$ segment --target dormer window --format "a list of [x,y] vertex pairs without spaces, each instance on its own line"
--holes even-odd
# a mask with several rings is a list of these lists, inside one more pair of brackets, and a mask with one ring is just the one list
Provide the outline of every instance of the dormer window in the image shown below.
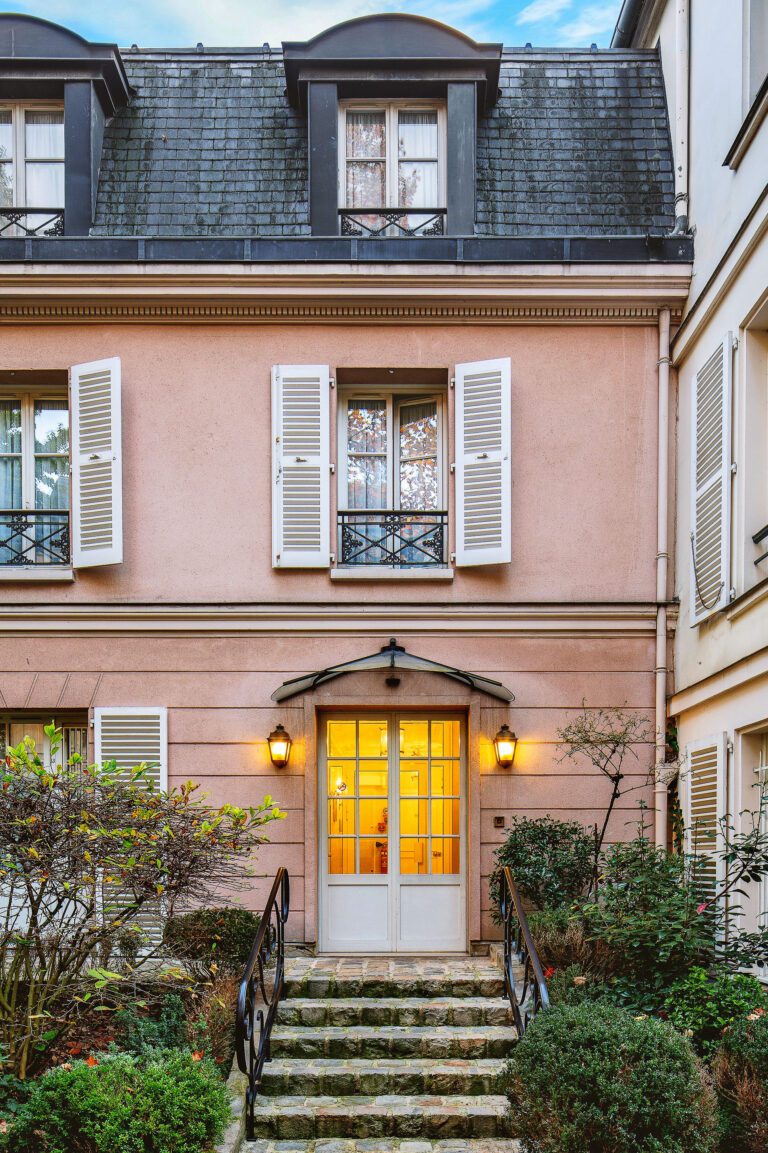
[[[51,235],[61,231],[64,206],[64,113],[62,105],[20,104],[0,104],[0,235]],[[31,213],[29,209],[41,209]]]
[[445,106],[433,103],[388,101],[346,103],[341,106],[339,192],[342,216],[342,233],[349,235],[434,235],[444,233],[445,197],[444,161],[445,151]]

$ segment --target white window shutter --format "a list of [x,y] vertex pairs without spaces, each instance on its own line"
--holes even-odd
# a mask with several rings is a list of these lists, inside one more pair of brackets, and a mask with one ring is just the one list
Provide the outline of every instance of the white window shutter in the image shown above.
[[[94,759],[97,764],[115,760],[118,769],[131,770],[142,764],[147,764],[145,777],[164,791],[168,786],[167,711],[166,707],[104,707],[94,709]],[[158,900],[143,907],[135,921],[142,934],[143,943],[139,955],[154,951],[162,942],[163,928],[162,903]],[[111,887],[108,892],[111,906],[120,905],[120,892]]]
[[324,568],[330,565],[330,371],[328,365],[275,365],[272,377],[273,510],[273,568]]
[[511,501],[512,479],[511,450],[511,362],[509,358],[455,365],[456,442],[456,565],[463,566],[509,563],[511,559]]
[[729,335],[696,374],[693,391],[692,445],[691,582],[691,623],[697,624],[728,603],[730,588],[730,500],[731,438],[730,433],[732,339]]
[[123,558],[122,517],[121,379],[120,359],[113,358],[74,366],[70,369],[70,383],[72,426],[72,552],[75,569],[120,563]]
[[724,867],[721,860],[715,860],[714,855],[723,847],[723,835],[720,821],[725,816],[726,802],[726,774],[727,734],[723,733],[686,746],[687,770],[683,783],[685,838],[685,851],[701,860],[698,872],[703,898],[711,899],[724,879]]

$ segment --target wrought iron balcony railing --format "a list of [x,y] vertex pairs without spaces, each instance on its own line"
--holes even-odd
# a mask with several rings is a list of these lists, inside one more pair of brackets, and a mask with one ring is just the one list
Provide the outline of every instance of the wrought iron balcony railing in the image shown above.
[[31,207],[0,207],[0,237],[64,236],[64,210],[59,208]]
[[447,563],[448,515],[446,511],[421,511],[381,510],[373,511],[347,510],[338,512],[338,564],[349,567],[367,565],[386,566],[394,568],[419,567],[445,567]]
[[0,510],[0,566],[66,565],[70,564],[70,520],[68,511],[12,510]]
[[442,208],[347,208],[339,210],[342,235],[369,238],[398,236],[407,237],[444,236],[446,209]]

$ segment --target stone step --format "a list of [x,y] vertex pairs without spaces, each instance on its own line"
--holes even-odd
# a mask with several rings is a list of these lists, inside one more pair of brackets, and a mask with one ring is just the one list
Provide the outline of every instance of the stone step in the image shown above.
[[463,1027],[485,1025],[506,1025],[512,1023],[510,1004],[505,998],[467,997],[418,998],[414,997],[371,997],[322,999],[297,997],[280,1002],[279,1023],[288,1027],[305,1026],[407,1025],[450,1025]]
[[318,1059],[313,1061],[276,1059],[265,1066],[260,1093],[265,1096],[282,1095],[321,1095],[333,1097],[363,1095],[421,1094],[446,1096],[454,1093],[463,1096],[495,1094],[503,1092],[505,1060],[499,1058],[470,1061],[458,1059],[390,1058],[371,1060],[366,1058],[343,1060]]
[[521,1147],[517,1140],[508,1138],[452,1139],[435,1141],[406,1138],[402,1140],[395,1138],[371,1139],[355,1139],[323,1138],[316,1141],[280,1141],[264,1140],[246,1141],[242,1146],[243,1153],[520,1153]]
[[317,999],[332,998],[501,998],[504,993],[503,980],[497,970],[461,971],[433,976],[421,969],[415,969],[410,974],[406,971],[401,974],[337,972],[319,970],[289,975],[285,982],[287,998]]
[[353,1137],[357,1140],[372,1137],[408,1137],[421,1140],[506,1137],[511,1135],[512,1122],[510,1107],[506,1097],[500,1095],[464,1096],[386,1096],[314,1097],[288,1096],[257,1099],[254,1115],[254,1136],[259,1139],[300,1140]]
[[506,1057],[517,1039],[516,1029],[512,1026],[457,1027],[453,1026],[369,1026],[294,1028],[283,1026],[278,1019],[271,1038],[271,1052],[281,1058],[335,1058],[345,1060],[350,1058],[407,1057],[480,1059]]

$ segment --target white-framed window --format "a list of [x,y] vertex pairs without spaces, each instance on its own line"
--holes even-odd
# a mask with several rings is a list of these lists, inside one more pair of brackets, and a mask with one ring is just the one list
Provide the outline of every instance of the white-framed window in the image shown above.
[[8,748],[18,746],[26,737],[30,737],[35,743],[36,750],[45,764],[52,764],[52,755],[50,742],[44,731],[46,725],[53,724],[62,729],[62,743],[56,755],[57,762],[66,763],[73,755],[79,754],[86,763],[88,759],[88,728],[86,715],[78,716],[70,714],[62,715],[43,716],[38,713],[26,715],[19,713],[0,714],[0,755],[5,756]]
[[69,562],[70,456],[70,428],[68,396],[65,390],[27,391],[19,392],[0,385],[0,565],[60,564]]
[[62,106],[37,103],[0,103],[0,208],[19,207],[59,209],[64,208],[64,111]]
[[444,509],[446,504],[444,448],[445,440],[445,393],[391,392],[362,388],[351,390],[341,398],[339,440],[343,448],[339,495],[339,507],[350,510],[396,510],[429,512]]
[[[445,107],[438,102],[416,101],[385,101],[381,102],[347,102],[340,106],[339,204],[345,209],[376,210],[420,209],[443,210],[446,204],[445,169]],[[422,218],[418,216],[409,222],[411,227]]]

